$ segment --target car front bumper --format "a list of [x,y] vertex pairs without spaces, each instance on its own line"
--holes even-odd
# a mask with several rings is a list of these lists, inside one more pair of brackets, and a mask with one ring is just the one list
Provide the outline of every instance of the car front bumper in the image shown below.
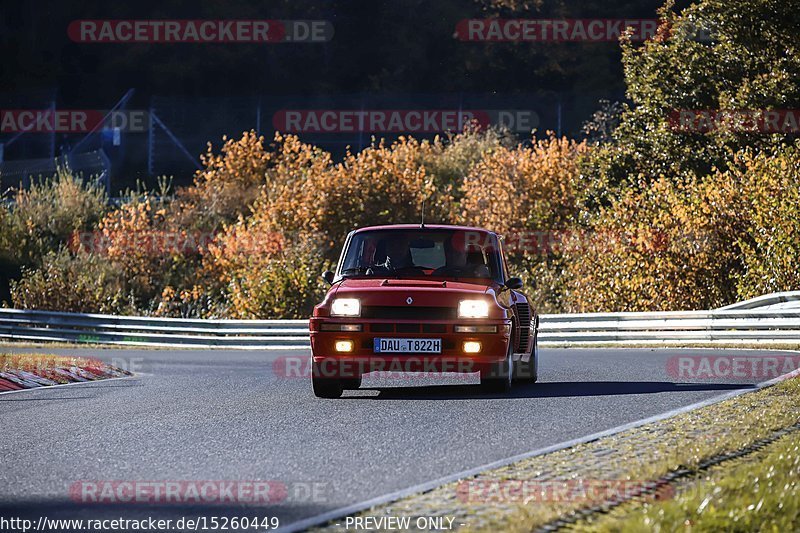
[[[310,321],[310,331],[313,360],[319,372],[328,377],[356,377],[369,372],[457,372],[462,373],[477,372],[503,361],[506,357],[511,336],[511,321],[506,319],[459,320],[416,322],[409,320],[371,320],[352,318],[313,317]],[[398,338],[441,339],[441,353],[374,353],[374,338]],[[456,332],[456,326],[468,326],[493,327],[495,332]],[[480,351],[476,353],[464,352],[464,342],[480,342]],[[323,331],[323,327],[334,328],[342,325],[360,327],[360,331]],[[337,341],[352,341],[352,351],[345,352],[336,351]]]

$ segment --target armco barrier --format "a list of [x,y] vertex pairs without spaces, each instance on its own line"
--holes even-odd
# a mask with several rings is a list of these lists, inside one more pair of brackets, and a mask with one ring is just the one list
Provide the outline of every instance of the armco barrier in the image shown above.
[[0,338],[27,341],[52,341],[139,346],[152,346],[208,348],[215,347],[250,349],[280,348],[287,349],[309,347],[307,320],[216,320],[182,319],[85,314],[9,309],[0,309]]
[[[0,309],[0,339],[24,341],[51,341],[138,346],[250,349],[303,349],[309,346],[307,320],[210,320],[134,317],[9,309]],[[708,343],[723,344],[800,344],[800,309],[719,309],[710,311],[631,313],[605,313],[541,315],[540,346],[571,345],[645,345]]]
[[540,345],[621,344],[690,344],[694,343],[737,344],[787,344],[800,343],[800,309],[787,310],[725,310],[645,313],[612,313],[543,315],[541,320]]

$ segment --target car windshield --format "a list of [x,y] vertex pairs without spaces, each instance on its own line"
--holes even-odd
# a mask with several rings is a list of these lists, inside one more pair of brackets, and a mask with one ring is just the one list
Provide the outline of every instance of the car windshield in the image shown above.
[[454,280],[467,279],[485,283],[495,281],[502,283],[502,265],[496,237],[485,231],[449,229],[429,229],[420,228],[411,230],[374,230],[359,232],[352,235],[338,273],[340,277],[363,277],[384,278],[389,277],[450,279]]

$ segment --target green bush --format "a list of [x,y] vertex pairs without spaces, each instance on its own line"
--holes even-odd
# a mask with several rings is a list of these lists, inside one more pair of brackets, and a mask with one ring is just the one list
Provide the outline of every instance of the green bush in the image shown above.
[[714,172],[707,176],[676,182],[663,178],[624,193],[592,217],[584,232],[566,247],[567,308],[574,311],[630,311],[708,309],[771,292],[800,289],[800,279],[797,266],[800,259],[800,159],[797,144],[770,151],[744,149],[733,158],[730,170]]
[[463,196],[462,186],[465,178],[471,171],[473,167],[485,157],[502,148],[510,149],[517,145],[518,139],[508,132],[491,128],[487,129],[466,128],[463,132],[455,135],[451,134],[444,138],[438,137],[428,145],[423,142],[418,158],[419,163],[425,168],[427,174],[431,177],[436,190],[450,192],[455,203],[460,202]]
[[[662,23],[655,38],[640,45],[623,42],[623,65],[630,105],[624,106],[615,128],[616,112],[609,114],[611,128],[601,128],[601,142],[580,161],[583,186],[580,234],[564,250],[565,309],[575,311],[633,311],[710,308],[771,291],[797,289],[798,238],[796,233],[798,193],[796,134],[738,130],[721,125],[708,131],[682,131],[675,123],[675,112],[682,110],[717,111],[795,109],[800,105],[800,57],[795,36],[800,20],[800,12],[790,5],[769,0],[703,0],[675,14],[671,0],[661,11]],[[710,30],[710,39],[697,39],[692,29]]]
[[736,296],[736,274],[741,271],[741,253],[736,244],[736,238],[745,228],[743,217],[728,216],[742,198],[733,191],[719,188],[719,182],[712,177],[679,184],[663,178],[639,189],[630,189],[594,215],[588,225],[564,243],[567,310],[581,312],[647,311],[714,308],[731,302]]
[[331,269],[333,265],[318,254],[318,244],[306,242],[289,244],[278,251],[266,255],[250,254],[242,254],[227,262],[225,277],[227,282],[224,289],[223,312],[228,318],[255,319],[292,318],[308,318],[314,306],[322,300],[327,287],[321,279],[321,274],[324,270]]
[[41,266],[35,269],[24,267],[22,279],[11,282],[11,293],[14,306],[21,309],[37,309],[87,313],[134,314],[135,310],[127,294],[126,281],[120,271],[105,258],[92,254],[79,253],[73,256],[66,248],[56,252],[49,252],[43,257]]
[[10,210],[4,205],[0,205],[0,304],[10,302],[10,290],[9,283],[10,279],[19,275],[19,267],[16,250],[17,238],[11,218]]
[[742,214],[747,217],[747,231],[739,237],[738,244],[742,254],[743,269],[738,278],[737,288],[739,300],[750,298],[766,293],[800,289],[800,198],[800,141],[793,146],[782,149],[773,154],[747,152],[737,159],[737,163],[725,180],[728,186],[743,189],[746,195]]
[[45,255],[68,243],[74,232],[91,230],[106,211],[106,198],[104,190],[90,182],[74,175],[66,168],[60,168],[55,176],[34,181],[28,190],[11,191],[2,199],[6,201],[0,207],[0,301],[10,303],[10,280],[19,279],[23,267],[34,268],[40,266]]
[[10,217],[11,231],[15,238],[11,245],[11,254],[20,265],[33,266],[41,264],[41,260],[48,252],[57,250],[60,246],[66,244],[75,232],[91,230],[103,216],[107,209],[107,198],[104,190],[93,183],[73,174],[66,168],[60,168],[55,176],[33,182],[29,189],[21,189],[14,195],[14,202],[10,208]]
[[[676,110],[741,110],[796,109],[800,103],[800,51],[797,46],[796,31],[800,24],[800,12],[790,3],[767,0],[703,0],[675,14],[671,0],[661,10],[662,23],[656,38],[641,44],[623,43],[623,66],[630,106],[625,107],[610,144],[597,151],[585,169],[589,186],[600,192],[607,186],[615,187],[621,184],[636,186],[640,178],[650,182],[664,175],[672,179],[708,175],[714,168],[726,170],[734,155],[744,148],[770,151],[775,144],[791,142],[797,134],[766,134],[721,128],[706,132],[681,132],[670,123],[670,118]],[[697,39],[691,28],[702,28],[710,31],[711,40]]]

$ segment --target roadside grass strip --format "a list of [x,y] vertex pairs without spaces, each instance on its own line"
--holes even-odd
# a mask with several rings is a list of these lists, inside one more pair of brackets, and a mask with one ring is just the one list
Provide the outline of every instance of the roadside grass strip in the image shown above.
[[[736,505],[758,505],[763,492],[747,494],[745,486],[728,501],[723,494],[726,488],[748,483],[747,472],[736,473],[730,465],[758,451],[776,450],[777,456],[762,467],[768,472],[772,464],[797,479],[797,453],[798,433],[786,428],[800,429],[800,378],[794,377],[763,388],[664,419],[557,451],[528,458],[388,503],[330,522],[317,530],[341,531],[358,518],[367,519],[375,531],[397,531],[396,522],[378,520],[384,517],[413,517],[441,517],[452,520],[452,527],[464,531],[552,531],[564,528],[597,527],[601,531],[617,531],[621,527],[616,523],[587,524],[586,519],[604,516],[615,517],[625,509],[631,508],[630,526],[650,531],[653,525],[645,525],[645,518],[662,525],[662,531],[684,530],[685,519],[693,520],[693,514],[681,514],[684,505],[708,521],[709,529],[716,529],[716,521]],[[752,521],[766,516],[766,505],[775,513],[783,512],[777,506],[783,503],[787,516],[796,518],[798,486],[781,482],[782,476],[775,479],[774,496],[764,498],[758,513],[751,512]],[[711,469],[722,474],[716,485],[696,493],[676,493],[681,482],[711,473]],[[751,530],[760,528],[757,521],[746,527],[730,518],[722,530]],[[767,491],[769,475],[754,470],[762,481],[756,483],[759,491]],[[703,505],[708,491],[716,498]],[[772,446],[784,446],[788,442],[789,449],[780,451]],[[729,471],[732,477],[729,482],[722,479]],[[661,508],[666,514],[661,522]],[[788,457],[779,460],[781,452]]]
[[130,372],[114,367],[96,359],[45,354],[20,354],[0,353],[0,393],[80,382],[94,381],[111,378],[131,376]]
[[690,531],[796,531],[800,522],[800,423],[768,445],[754,447],[740,457],[730,459],[709,467],[704,473],[677,485],[673,499],[657,502],[633,502],[621,506],[605,515],[597,515],[585,521],[578,522],[572,530],[599,533],[623,531],[638,533],[681,530]]

